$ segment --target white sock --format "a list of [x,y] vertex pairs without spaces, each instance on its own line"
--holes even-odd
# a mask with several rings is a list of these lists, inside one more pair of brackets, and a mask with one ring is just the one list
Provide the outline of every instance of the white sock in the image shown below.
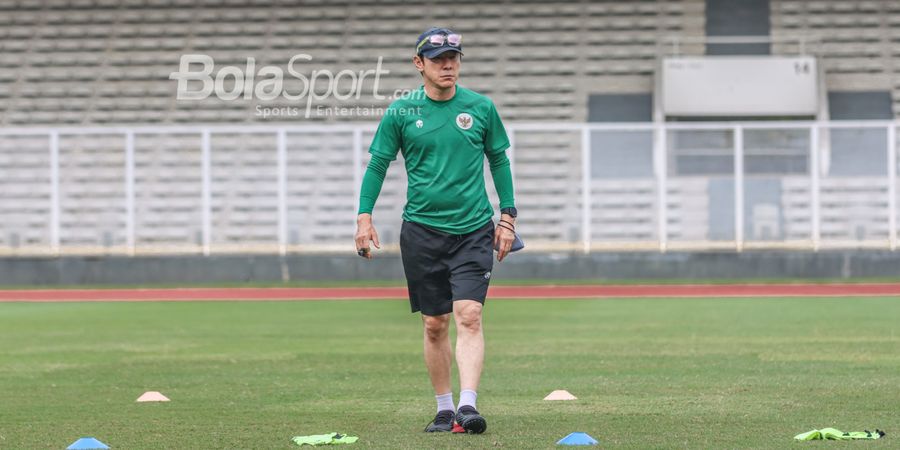
[[459,407],[466,406],[470,406],[475,409],[476,403],[477,393],[472,390],[461,390],[460,396]]
[[451,410],[455,412],[456,410],[453,403],[453,395],[452,391],[445,394],[436,395],[435,397],[437,401],[437,411],[439,412],[445,410]]

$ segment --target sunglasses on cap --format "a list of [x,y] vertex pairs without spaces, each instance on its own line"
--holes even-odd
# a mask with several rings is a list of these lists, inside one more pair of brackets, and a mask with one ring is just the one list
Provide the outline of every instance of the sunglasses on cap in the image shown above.
[[421,53],[421,49],[426,43],[430,43],[433,47],[442,47],[445,43],[452,47],[459,47],[461,44],[461,34],[435,34],[428,36],[421,41],[416,48],[417,54]]

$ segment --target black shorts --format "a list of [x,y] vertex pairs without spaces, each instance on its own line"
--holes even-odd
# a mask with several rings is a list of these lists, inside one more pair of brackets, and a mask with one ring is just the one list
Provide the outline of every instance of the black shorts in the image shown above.
[[494,223],[490,221],[480,228],[468,234],[456,235],[441,232],[413,222],[403,221],[400,237],[401,255],[408,286],[410,302],[412,312],[421,311],[423,315],[436,316],[452,312],[452,305],[454,300],[475,300],[484,303],[489,285],[493,263]]

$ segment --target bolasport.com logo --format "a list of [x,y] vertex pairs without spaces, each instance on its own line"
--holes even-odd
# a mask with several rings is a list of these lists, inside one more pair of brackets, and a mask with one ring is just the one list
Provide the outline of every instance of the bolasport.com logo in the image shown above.
[[[212,56],[201,54],[186,54],[181,56],[179,70],[170,74],[169,79],[177,80],[176,99],[183,101],[200,101],[214,96],[222,100],[257,99],[264,103],[256,105],[256,115],[263,118],[278,117],[310,117],[314,112],[318,115],[375,115],[378,111],[370,111],[366,108],[341,108],[316,104],[332,97],[340,101],[359,100],[370,85],[372,98],[379,101],[390,97],[379,94],[380,79],[391,72],[382,67],[383,58],[379,56],[373,69],[355,71],[346,69],[335,72],[322,68],[302,71],[302,64],[311,62],[313,58],[310,54],[297,54],[290,58],[285,68],[269,65],[256,68],[256,58],[247,57],[245,67],[227,66],[217,67]],[[266,106],[264,102],[282,99],[300,103],[304,106]],[[397,90],[394,99],[409,92]],[[383,114],[385,108],[377,108]]]

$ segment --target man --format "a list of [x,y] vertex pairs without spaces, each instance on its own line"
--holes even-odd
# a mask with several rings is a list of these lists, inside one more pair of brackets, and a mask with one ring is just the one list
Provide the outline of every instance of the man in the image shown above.
[[[457,85],[462,54],[461,35],[445,28],[431,28],[418,37],[413,63],[424,79],[423,86],[391,104],[380,123],[369,150],[371,158],[362,182],[355,240],[359,255],[372,258],[368,243],[380,246],[371,214],[390,162],[402,151],[408,176],[408,191],[400,237],[401,256],[407,281],[412,312],[421,311],[424,329],[424,357],[437,402],[437,414],[425,432],[453,431],[454,419],[467,433],[483,433],[488,425],[476,408],[477,389],[481,375],[484,353],[482,310],[491,276],[493,248],[497,250],[497,260],[502,261],[513,245],[516,213],[509,162],[505,153],[510,141],[491,99]],[[452,312],[457,328],[456,357],[461,387],[458,410],[454,405],[450,382],[452,353],[448,330]],[[488,199],[484,182],[483,163],[485,155],[489,159],[491,173],[500,199],[501,217],[495,229],[492,219],[494,211]]]

